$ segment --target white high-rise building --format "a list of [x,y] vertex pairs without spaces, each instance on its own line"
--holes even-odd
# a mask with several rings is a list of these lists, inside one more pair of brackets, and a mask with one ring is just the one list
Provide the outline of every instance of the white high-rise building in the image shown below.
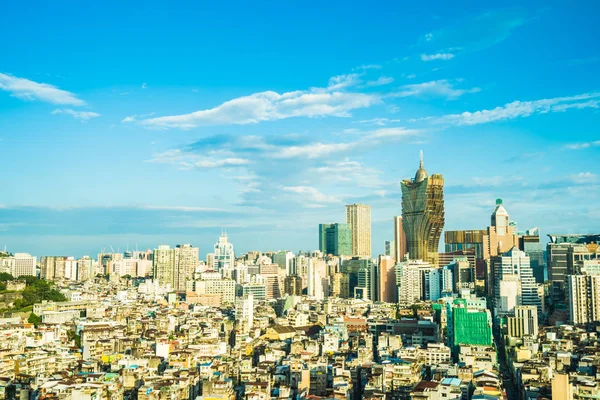
[[220,270],[224,268],[230,268],[234,267],[235,259],[233,244],[229,243],[227,233],[223,232],[219,237],[219,241],[215,244],[212,259],[212,268],[216,270]]
[[27,276],[37,276],[36,265],[36,257],[31,255],[27,253],[17,253],[13,256],[0,258],[0,266],[1,271],[11,274],[15,278],[26,275]]
[[237,300],[236,305],[236,319],[243,328],[245,332],[250,332],[253,326],[254,304],[254,294],[250,293],[243,298]]
[[537,338],[539,332],[538,321],[538,311],[536,306],[515,306],[514,311],[515,315],[507,318],[508,332],[509,336],[519,338],[526,336],[530,336]]
[[[530,259],[525,252],[519,250],[515,246],[502,256],[493,259],[494,281],[494,301],[497,311],[501,313],[512,312],[515,305],[530,305],[538,307],[538,313],[541,313],[541,307],[542,303],[538,293],[538,288],[533,275],[533,271],[530,266]],[[517,282],[518,291],[507,288],[501,294],[503,281]],[[512,289],[515,284],[510,283],[511,287]]]
[[153,261],[153,274],[154,280],[158,281],[159,284],[164,286],[169,285],[173,288],[174,272],[174,249],[172,249],[167,245],[161,245],[156,249],[154,250]]
[[193,274],[198,264],[199,258],[199,249],[189,244],[185,244],[179,245],[174,249],[174,263],[173,286],[174,290],[186,290],[186,281],[193,279]]
[[353,204],[351,205],[346,205],[346,223],[351,226],[352,236],[352,252],[354,256],[370,258],[371,256],[371,207],[363,204]]
[[573,324],[583,324],[600,321],[600,275],[567,275],[567,295],[569,311],[569,321]]
[[425,273],[429,273],[432,268],[429,263],[418,260],[410,260],[396,265],[396,284],[398,288],[398,302],[400,306],[409,306],[418,301],[422,300],[424,295],[423,284]]

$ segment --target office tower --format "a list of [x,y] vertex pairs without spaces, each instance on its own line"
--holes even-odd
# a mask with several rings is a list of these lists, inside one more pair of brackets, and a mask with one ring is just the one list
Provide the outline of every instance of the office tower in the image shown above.
[[358,270],[357,279],[357,284],[354,289],[354,298],[361,299],[366,299],[370,300],[375,301],[374,296],[374,289],[373,291],[374,282],[372,278],[372,270],[373,266],[371,262],[363,266]]
[[280,269],[284,270],[286,275],[292,275],[292,268],[293,260],[295,257],[293,253],[289,251],[283,251],[274,254],[272,258],[273,263],[278,264]]
[[398,293],[398,302],[400,306],[409,306],[425,298],[424,296],[428,296],[429,287],[423,281],[428,279],[428,272],[432,269],[431,264],[418,260],[411,260],[397,264],[395,268],[396,282]]
[[266,299],[268,300],[281,298],[283,296],[284,292],[282,275],[280,275],[279,266],[276,264],[262,264],[260,267],[260,275],[265,279]]
[[174,274],[175,254],[174,249],[172,249],[167,245],[159,245],[157,249],[154,249],[153,260],[153,278],[161,285],[170,285],[173,289]]
[[548,277],[551,284],[551,292],[554,304],[565,302],[565,280],[567,275],[576,273],[580,268],[581,263],[585,260],[595,260],[600,259],[600,247],[597,245],[600,235],[581,235],[575,234],[565,235],[549,234],[550,241],[547,246],[546,254],[548,271]]
[[401,181],[402,197],[402,216],[404,232],[406,236],[408,254],[410,259],[427,261],[433,265],[438,265],[438,249],[440,236],[444,225],[444,204],[443,189],[444,181],[441,174],[428,175],[424,168],[421,152],[420,165],[413,180],[405,180]]
[[212,268],[215,270],[220,270],[224,268],[228,268],[233,267],[235,262],[235,258],[233,244],[229,243],[227,233],[223,232],[219,237],[219,241],[215,244],[212,259]]
[[346,205],[346,222],[350,225],[352,234],[352,255],[356,257],[362,257],[371,258],[371,207],[363,204],[353,204],[351,205]]
[[384,244],[384,255],[387,256],[391,256],[392,254],[392,245],[391,241],[385,241]]
[[90,279],[94,277],[94,260],[90,257],[86,255],[81,258],[77,260],[78,276],[78,281],[85,281]]
[[397,301],[396,279],[395,274],[395,261],[393,257],[389,256],[381,256],[380,254],[377,267],[378,269],[379,285],[378,283],[379,291],[379,296],[376,298],[380,301],[390,303],[396,303]]
[[313,297],[318,300],[323,300],[325,296],[326,291],[323,285],[323,279],[326,278],[326,263],[322,260],[317,259],[310,257],[312,258],[308,258],[307,283],[307,295]]
[[332,282],[331,287],[331,296],[333,297],[346,298],[350,298],[349,289],[349,275],[340,272],[335,274],[331,278]]
[[538,323],[538,309],[534,306],[516,306],[514,310],[514,316],[508,317],[507,322],[509,336],[517,338],[521,338],[525,336],[530,336],[537,338],[539,332]]
[[444,237],[445,251],[446,253],[461,251],[472,249],[474,250],[476,258],[483,259],[483,247],[484,237],[487,233],[487,230],[459,230],[455,231],[444,231]]
[[392,255],[396,261],[396,262],[400,262],[404,261],[405,255],[407,251],[406,237],[404,231],[402,217],[400,216],[394,216],[394,234],[393,253]]
[[[537,307],[539,313],[541,314],[541,300],[538,294],[538,289],[530,264],[530,258],[523,252],[514,247],[508,252],[502,256],[492,258],[494,285],[494,302],[497,312],[502,313],[511,313],[516,305],[529,305]],[[503,291],[502,285],[511,287]],[[515,282],[510,284],[506,282]]]
[[265,279],[261,280],[247,283],[237,286],[237,293],[238,297],[246,297],[251,294],[253,295],[255,301],[259,301],[266,300],[266,290]]
[[184,244],[182,245],[177,245],[174,251],[174,261],[173,288],[175,290],[182,291],[186,290],[186,281],[193,279],[193,274],[198,264],[199,256],[199,249],[189,244]]
[[345,256],[351,256],[353,253],[352,230],[349,224],[333,223],[335,224],[319,224],[319,249],[324,255]]
[[522,234],[519,235],[519,249],[527,254],[530,258],[531,267],[532,269],[537,283],[545,283],[545,267],[544,252],[540,240],[539,228],[535,227],[526,231]]
[[503,206],[502,199],[497,199],[495,208],[491,215],[491,226],[488,227],[486,233],[483,237],[483,258],[488,260],[492,257],[497,256],[508,251],[514,247],[518,247],[518,235],[516,234],[515,227],[510,221],[509,214]]
[[17,278],[21,276],[37,276],[36,263],[36,257],[32,256],[27,253],[15,253],[14,256],[0,257],[0,266],[2,267],[2,271],[10,274],[14,277]]
[[65,272],[66,262],[69,257],[61,256],[45,256],[40,258],[40,274],[41,278],[48,280],[61,279],[65,278]]
[[236,284],[234,280],[228,279],[223,279],[217,274],[216,276],[212,274],[202,274],[201,279],[191,282],[191,289],[198,294],[201,295],[219,296],[220,301],[219,302],[220,306],[234,304],[235,300]]
[[345,260],[342,262],[341,271],[347,277],[348,285],[348,293],[349,297],[354,297],[355,293],[355,288],[359,286],[359,273],[361,269],[365,269],[370,271],[372,268],[372,263],[371,259],[361,258],[356,257],[351,259]]
[[235,311],[236,320],[241,327],[242,331],[247,333],[251,330],[253,325],[254,303],[254,296],[251,292],[249,294],[237,300],[236,305],[236,313]]
[[303,283],[301,277],[294,275],[288,275],[284,280],[284,288],[285,294],[299,296],[303,295],[302,294]]
[[457,257],[447,266],[451,269],[453,278],[454,285],[453,289],[458,293],[459,289],[463,288],[474,287],[475,277],[475,273],[474,269],[472,265],[466,257]]
[[585,324],[600,321],[600,275],[567,275],[566,280],[567,301],[569,314],[569,322],[573,324]]

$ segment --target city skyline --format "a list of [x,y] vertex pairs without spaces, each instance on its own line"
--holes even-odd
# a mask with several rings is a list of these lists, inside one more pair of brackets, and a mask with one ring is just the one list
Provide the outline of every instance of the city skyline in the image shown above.
[[[319,15],[337,15],[336,20],[318,18],[308,3],[300,10],[288,4],[267,6],[159,5],[140,11],[134,7],[109,5],[101,9],[89,5],[24,8],[11,4],[0,17],[0,33],[16,39],[6,43],[0,66],[0,153],[4,189],[0,193],[0,247],[41,256],[47,254],[91,255],[108,246],[152,248],[160,244],[194,243],[205,255],[224,226],[241,253],[254,249],[312,250],[318,248],[314,227],[323,222],[344,221],[344,204],[363,203],[372,208],[372,255],[382,254],[385,240],[393,240],[392,217],[401,215],[399,182],[412,176],[420,148],[424,150],[428,170],[443,174],[445,181],[445,230],[485,228],[496,198],[504,199],[521,230],[536,226],[544,233],[593,233],[600,222],[600,214],[593,200],[600,195],[598,163],[600,140],[596,131],[600,104],[597,47],[590,32],[597,31],[590,6],[540,2],[505,2],[505,9],[479,5],[457,8],[440,2],[430,6],[386,4],[386,14],[371,6],[360,13],[319,3]],[[109,34],[96,22],[100,20],[112,21]],[[236,29],[223,28],[223,14]],[[141,27],[132,31],[132,20]]]

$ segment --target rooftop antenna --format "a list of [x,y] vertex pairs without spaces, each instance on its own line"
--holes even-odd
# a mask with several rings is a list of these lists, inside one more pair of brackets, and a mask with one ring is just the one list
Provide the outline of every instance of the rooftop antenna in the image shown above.
[[423,168],[423,152],[424,151],[420,150],[420,168]]

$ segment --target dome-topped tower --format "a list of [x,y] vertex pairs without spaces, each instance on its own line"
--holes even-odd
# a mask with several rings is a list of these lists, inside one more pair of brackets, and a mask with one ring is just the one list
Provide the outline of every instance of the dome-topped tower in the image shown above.
[[406,179],[401,182],[402,198],[402,224],[405,234],[408,253],[411,260],[422,260],[434,266],[438,265],[439,259],[438,255],[439,241],[444,225],[444,206],[443,189],[444,181],[442,175],[438,174],[428,175],[423,164],[423,154],[421,150],[420,157],[420,165],[413,179]]
[[419,183],[425,180],[428,176],[423,164],[423,153],[421,149],[420,154],[420,165],[415,175],[414,182]]

